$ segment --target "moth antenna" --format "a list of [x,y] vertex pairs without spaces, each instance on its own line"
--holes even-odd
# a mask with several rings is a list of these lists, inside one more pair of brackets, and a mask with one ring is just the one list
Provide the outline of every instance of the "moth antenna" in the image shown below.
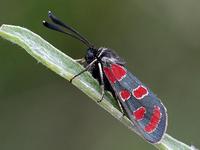
[[63,33],[72,37],[80,41],[88,47],[91,47],[91,45],[90,45],[84,40],[71,33],[66,32],[64,31],[59,27],[53,24],[46,22],[48,21],[43,21],[43,25],[48,28],[59,32]]
[[88,43],[86,44],[90,45],[90,47],[93,47],[93,45],[83,36],[77,31],[68,25],[62,22],[60,19],[53,15],[51,11],[49,11],[48,14],[48,16],[52,21],[53,22],[56,24],[61,26],[65,28],[76,35],[78,37],[80,38],[78,39],[83,39],[81,40],[86,42],[84,43]]

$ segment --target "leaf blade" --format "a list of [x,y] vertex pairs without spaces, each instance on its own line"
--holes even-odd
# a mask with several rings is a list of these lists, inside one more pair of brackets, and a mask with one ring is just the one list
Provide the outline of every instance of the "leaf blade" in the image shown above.
[[[2,25],[0,28],[0,35],[1,37],[10,41],[22,47],[32,56],[38,61],[59,75],[68,80],[70,80],[73,76],[77,74],[84,69],[81,65],[77,63],[71,58],[63,53],[36,34],[27,29],[18,26],[10,25]],[[74,80],[73,84],[91,98],[95,101],[101,97],[98,82],[92,78],[88,71]],[[131,130],[138,134],[139,134],[135,128],[127,117],[122,117],[122,113],[120,112],[116,102],[111,95],[107,93],[103,101],[99,105],[107,111]],[[166,133],[164,137],[159,144],[155,144],[153,145],[159,149],[166,150],[177,150],[175,149],[187,150],[194,149],[194,147],[191,147],[175,139],[167,134]]]

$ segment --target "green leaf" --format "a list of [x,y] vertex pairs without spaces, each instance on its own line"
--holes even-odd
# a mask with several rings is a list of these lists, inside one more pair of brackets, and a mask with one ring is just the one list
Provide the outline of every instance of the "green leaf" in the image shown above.
[[[32,56],[38,61],[59,75],[68,80],[69,80],[75,75],[79,73],[84,68],[74,60],[60,51],[36,34],[27,29],[18,26],[8,25],[2,25],[0,28],[0,35],[1,37],[10,41],[22,47]],[[73,84],[87,95],[93,100],[95,101],[99,100],[101,96],[99,86],[96,80],[92,77],[90,73],[86,72],[73,80]],[[130,129],[139,135],[139,134],[135,128],[127,117],[123,117],[121,112],[119,110],[116,100],[114,100],[110,93],[106,93],[104,100],[100,103],[96,103],[99,105],[117,119]],[[159,144],[153,144],[156,148],[163,150],[185,150],[196,149],[191,146],[191,147],[175,139],[167,134],[165,134],[163,138]]]

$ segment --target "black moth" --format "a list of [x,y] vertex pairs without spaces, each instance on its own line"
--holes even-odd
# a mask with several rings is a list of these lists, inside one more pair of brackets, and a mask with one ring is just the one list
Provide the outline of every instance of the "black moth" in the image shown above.
[[97,48],[93,45],[84,37],[78,32],[74,29],[61,21],[56,17],[49,11],[48,15],[54,24],[43,21],[44,26],[51,29],[55,30],[68,35],[80,41],[88,47],[86,55],[84,59],[80,59],[79,61],[86,61],[86,65],[84,70],[72,78],[71,81],[76,77],[80,75],[86,71],[90,71],[93,77],[98,80],[101,87],[102,95],[101,99],[98,102],[102,101],[104,94],[104,90],[109,90],[117,101],[122,112],[126,112],[127,115],[142,137],[151,143],[159,143],[166,131],[167,125],[167,113],[166,109],[158,97],[148,88],[131,73],[126,69],[124,60],[119,57],[114,51],[108,48],[103,47]]

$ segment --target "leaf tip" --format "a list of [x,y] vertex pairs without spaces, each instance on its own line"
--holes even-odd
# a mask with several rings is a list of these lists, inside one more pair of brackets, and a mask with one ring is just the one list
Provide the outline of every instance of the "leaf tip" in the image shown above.
[[1,31],[4,25],[3,23],[1,26],[0,24],[0,29]]
[[4,31],[2,30],[7,26],[8,26],[10,25],[2,24],[0,26],[0,31]]

